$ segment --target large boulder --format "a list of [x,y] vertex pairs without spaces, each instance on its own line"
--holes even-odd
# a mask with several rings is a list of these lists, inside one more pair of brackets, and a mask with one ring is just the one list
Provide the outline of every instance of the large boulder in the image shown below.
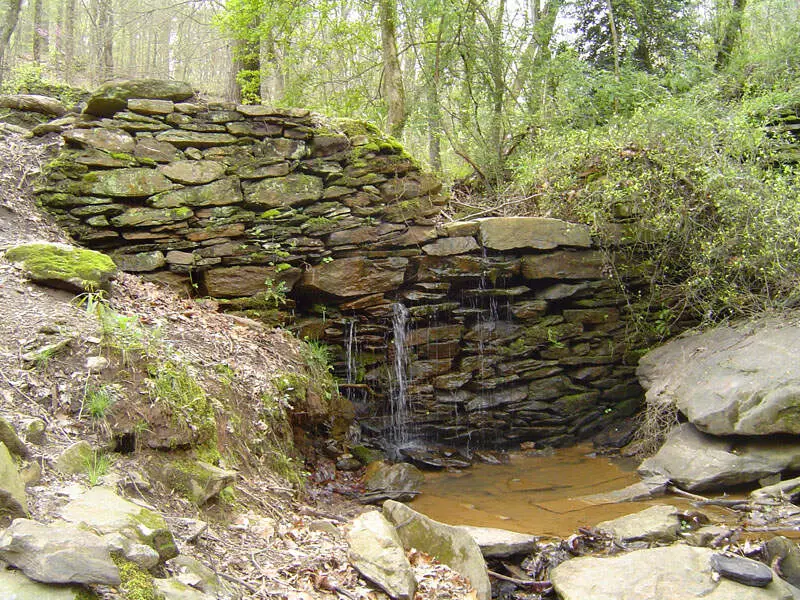
[[400,463],[390,464],[379,460],[371,463],[367,468],[364,481],[364,486],[367,493],[367,498],[374,502],[389,499],[401,501],[412,500],[418,493],[424,481],[424,475],[417,467],[409,463]]
[[797,358],[800,353],[800,324],[786,320],[763,319],[731,326],[720,326],[701,334],[677,338],[650,352],[641,359],[637,372],[649,403],[673,403],[699,430],[716,435],[767,435],[775,433],[800,434],[800,364]]
[[109,291],[112,279],[116,276],[117,268],[112,259],[101,253],[64,244],[41,242],[18,245],[6,250],[5,259],[19,265],[30,279],[41,284],[64,289],[77,293],[102,290]]
[[84,112],[96,116],[110,116],[126,108],[128,99],[134,98],[143,99],[170,100],[176,102],[180,102],[189,98],[194,94],[191,85],[185,82],[148,79],[107,82],[96,90],[89,99]]
[[726,579],[715,580],[712,575],[711,558],[715,553],[711,549],[678,545],[635,551],[619,556],[606,558],[584,557],[572,559],[558,565],[551,573],[551,580],[561,600],[650,600],[654,599],[687,600],[699,598],[706,600],[792,600],[800,591],[776,577],[767,587],[751,587]]
[[13,519],[19,517],[27,516],[27,502],[25,486],[12,457],[4,443],[0,442],[0,519]]
[[479,546],[471,536],[461,528],[440,523],[429,518],[396,501],[388,500],[383,504],[383,514],[394,525],[403,544],[406,549],[415,548],[432,556],[469,580],[476,592],[476,600],[491,600],[491,587],[485,562]]
[[113,490],[103,487],[94,487],[66,505],[59,514],[64,520],[77,525],[86,526],[104,536],[119,535],[130,540],[131,544],[122,544],[123,551],[136,552],[135,544],[140,544],[148,546],[158,553],[158,557],[163,561],[177,556],[178,552],[173,536],[161,514],[135,504],[117,495]]
[[385,591],[392,598],[400,600],[413,600],[416,589],[416,582],[412,568],[407,558],[401,541],[395,529],[379,511],[372,511],[363,514],[355,519],[347,536],[349,560],[362,575]]
[[645,460],[638,469],[640,475],[647,477],[659,476],[667,478],[682,488],[693,491],[723,488],[756,481],[765,476],[800,467],[800,443],[789,443],[783,440],[756,440],[720,438],[702,433],[686,422],[671,432],[657,454]]
[[[27,519],[16,519],[0,538],[0,559],[23,571],[31,579],[46,583],[69,583],[119,585],[120,581],[119,571],[112,560],[108,546],[100,536],[73,525],[63,524],[46,525]],[[101,508],[95,507],[96,512],[102,512]]]

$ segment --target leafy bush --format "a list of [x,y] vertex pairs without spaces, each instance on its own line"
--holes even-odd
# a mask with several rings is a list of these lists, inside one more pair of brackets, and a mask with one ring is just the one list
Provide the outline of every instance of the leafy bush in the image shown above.
[[581,221],[592,225],[610,247],[621,231],[611,223],[623,216],[636,220],[625,244],[615,249],[617,261],[644,262],[652,274],[652,296],[671,305],[676,315],[687,313],[700,320],[717,320],[797,303],[800,280],[800,181],[796,165],[783,163],[780,154],[784,140],[770,138],[751,106],[738,108],[694,96],[668,99],[655,107],[637,110],[629,120],[615,120],[604,128],[545,132],[517,167],[518,179],[533,200],[527,211]]
[[42,66],[30,63],[24,63],[14,69],[10,77],[5,80],[0,88],[0,94],[34,94],[54,97],[61,101],[65,106],[70,107],[87,99],[91,93],[86,90],[48,79]]

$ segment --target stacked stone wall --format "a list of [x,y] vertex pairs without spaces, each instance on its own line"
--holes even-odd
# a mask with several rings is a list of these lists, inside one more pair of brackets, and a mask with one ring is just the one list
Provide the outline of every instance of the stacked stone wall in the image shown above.
[[[587,437],[612,420],[633,413],[641,397],[632,366],[625,364],[627,316],[617,280],[610,278],[586,228],[549,218],[495,218],[445,223],[436,221],[444,201],[437,178],[423,172],[396,142],[363,123],[327,120],[306,111],[202,102],[171,89],[170,93],[114,96],[115,105],[89,101],[88,114],[55,122],[66,148],[46,169],[39,200],[81,244],[108,252],[122,269],[217,299],[224,308],[278,321],[338,348],[336,371],[361,412],[362,422],[379,434],[388,429],[388,402],[394,347],[392,333],[393,304],[401,303],[408,309],[410,329],[406,335],[411,428],[422,436],[456,444],[510,445],[526,441],[565,445]],[[285,294],[288,304],[276,304]]]

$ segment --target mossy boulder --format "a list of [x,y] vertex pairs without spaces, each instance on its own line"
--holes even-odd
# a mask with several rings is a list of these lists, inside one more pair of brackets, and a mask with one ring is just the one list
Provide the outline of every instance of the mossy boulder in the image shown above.
[[29,451],[24,442],[19,437],[13,426],[5,419],[0,416],[0,440],[12,454],[23,458],[29,455]]
[[323,184],[321,179],[315,176],[298,173],[294,173],[285,177],[279,178],[268,178],[244,185],[245,198],[248,203],[261,209],[277,208],[291,206],[299,206],[308,204],[320,199],[323,192]]
[[147,168],[124,168],[107,171],[90,173],[84,176],[83,181],[84,191],[91,195],[131,198],[141,198],[173,189],[179,186],[174,184],[163,174],[155,170]]
[[65,449],[53,463],[53,467],[57,472],[68,475],[86,472],[89,464],[91,464],[95,451],[89,442],[82,440],[71,445]]
[[5,445],[0,441],[0,519],[10,519],[27,516],[27,503],[25,487],[12,457]]
[[223,176],[225,172],[225,166],[219,162],[207,160],[179,160],[168,164],[160,168],[161,172],[173,181],[181,184],[192,185],[204,184],[209,183]]
[[171,100],[175,102],[180,102],[192,97],[194,93],[190,84],[185,82],[150,79],[139,79],[104,83],[89,98],[84,112],[96,116],[111,116],[115,113],[126,109],[128,99],[134,98],[164,100]]
[[135,543],[147,545],[157,552],[162,561],[169,560],[179,554],[173,537],[164,519],[160,514],[133,503],[119,496],[111,489],[104,487],[94,487],[66,505],[62,510],[60,515],[62,519],[75,524],[83,524],[102,535],[120,534]]
[[102,290],[110,292],[111,282],[117,273],[117,268],[112,259],[101,253],[68,245],[45,242],[22,244],[11,248],[5,254],[5,259],[21,266],[29,278],[38,283],[78,293]]
[[217,495],[225,488],[234,484],[237,477],[236,472],[223,469],[202,461],[188,459],[173,461],[151,471],[152,476],[160,481],[165,485],[175,490],[194,502],[199,506],[204,504]]
[[65,106],[57,99],[46,96],[31,94],[16,94],[12,95],[4,95],[0,96],[0,108],[6,108],[28,112],[32,112],[59,117],[63,116],[66,112]]
[[62,136],[68,144],[82,148],[93,148],[115,153],[128,153],[133,151],[136,143],[133,137],[122,129],[110,128],[74,129],[65,132]]

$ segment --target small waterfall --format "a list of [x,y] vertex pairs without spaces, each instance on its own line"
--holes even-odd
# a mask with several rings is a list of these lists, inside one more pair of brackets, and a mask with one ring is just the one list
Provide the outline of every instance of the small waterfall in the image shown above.
[[408,417],[409,402],[407,389],[408,385],[409,358],[406,346],[406,337],[408,333],[410,312],[402,303],[394,303],[393,308],[392,326],[394,345],[394,355],[390,378],[390,406],[391,414],[390,443],[396,447],[401,447],[408,444],[409,440]]
[[345,342],[346,384],[352,384],[357,383],[358,372],[357,351],[357,324],[356,320],[352,320],[347,323],[347,329]]

